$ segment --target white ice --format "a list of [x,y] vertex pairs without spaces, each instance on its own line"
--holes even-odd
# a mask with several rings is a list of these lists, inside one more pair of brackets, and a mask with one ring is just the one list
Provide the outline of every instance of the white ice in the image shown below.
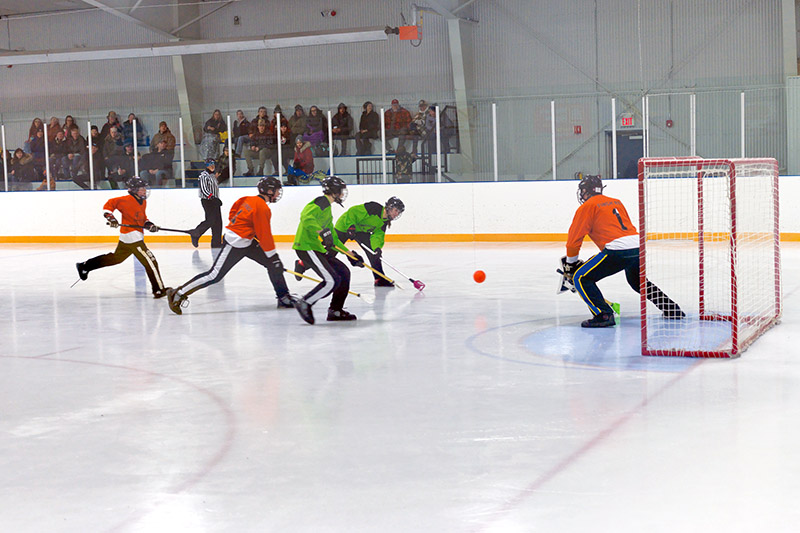
[[[194,294],[181,317],[170,312],[164,300],[152,300],[144,274],[131,260],[97,271],[71,289],[76,262],[113,249],[113,245],[0,245],[0,532],[188,531],[193,532],[483,532],[556,532],[797,531],[800,526],[800,343],[798,301],[800,245],[783,245],[784,318],[735,361],[640,357],[638,297],[619,275],[600,283],[607,296],[622,304],[622,322],[616,328],[590,331],[578,326],[590,313],[574,294],[555,296],[559,244],[389,244],[384,252],[393,265],[428,285],[421,293],[401,281],[406,290],[373,289],[369,272],[354,271],[352,289],[378,298],[373,305],[351,296],[346,306],[359,317],[355,323],[326,323],[327,299],[314,306],[317,325],[306,325],[294,310],[278,310],[265,270],[245,259],[220,284]],[[167,285],[177,286],[211,265],[211,250],[186,245],[152,245]],[[296,259],[287,244],[278,248],[287,267]],[[311,286],[287,276],[292,291],[302,293]],[[476,268],[488,274],[483,285],[471,280]]]

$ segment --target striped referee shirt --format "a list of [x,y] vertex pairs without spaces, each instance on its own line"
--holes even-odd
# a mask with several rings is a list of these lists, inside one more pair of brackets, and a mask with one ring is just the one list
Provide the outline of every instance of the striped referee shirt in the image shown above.
[[215,176],[204,170],[199,177],[199,196],[203,199],[211,199],[219,197],[219,187]]

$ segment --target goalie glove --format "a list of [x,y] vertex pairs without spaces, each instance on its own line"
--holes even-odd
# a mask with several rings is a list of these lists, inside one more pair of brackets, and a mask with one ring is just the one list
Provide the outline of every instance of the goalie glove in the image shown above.
[[115,228],[119,227],[119,223],[112,213],[105,213],[104,215],[105,219],[106,217],[107,223],[110,227]]
[[566,256],[561,258],[563,273],[566,280],[570,283],[574,283],[573,279],[575,272],[585,263],[579,260],[575,262],[571,263],[567,262]]
[[148,220],[143,226],[144,229],[149,231],[152,232],[157,232],[159,229],[159,227],[155,225],[155,224]]
[[329,251],[334,248],[334,243],[333,236],[332,232],[330,228],[323,228],[319,233],[323,246]]
[[353,257],[347,256],[349,261],[352,266],[357,267],[363,268],[365,266],[363,258],[355,251],[351,251],[350,254]]

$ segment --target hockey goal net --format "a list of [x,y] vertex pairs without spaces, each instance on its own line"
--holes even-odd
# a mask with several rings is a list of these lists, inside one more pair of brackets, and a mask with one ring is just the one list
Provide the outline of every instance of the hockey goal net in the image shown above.
[[[777,161],[773,159],[644,158],[639,161],[639,187],[641,315],[642,355],[712,357],[735,358],[758,337],[777,322],[781,314],[781,284],[778,206],[779,198]],[[653,304],[648,304],[645,279],[651,281],[680,306],[686,315],[683,319],[668,319]]]

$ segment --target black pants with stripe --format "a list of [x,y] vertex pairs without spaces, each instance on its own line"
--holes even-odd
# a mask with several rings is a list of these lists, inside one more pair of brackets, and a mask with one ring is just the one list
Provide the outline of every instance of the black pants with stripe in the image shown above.
[[324,280],[302,297],[306,302],[312,305],[321,299],[333,293],[330,304],[330,309],[337,310],[342,310],[350,288],[350,270],[345,264],[334,256],[315,251],[296,250],[297,255],[305,266],[312,269]]
[[143,240],[133,243],[126,243],[119,241],[117,247],[114,252],[98,256],[88,260],[84,263],[84,267],[87,271],[91,271],[101,268],[118,264],[126,260],[129,256],[134,255],[136,258],[144,267],[151,284],[153,294],[164,290],[164,286],[155,256],[146,246]]
[[[360,244],[368,250],[372,250],[371,243],[371,235],[366,232],[355,232],[355,241]],[[379,257],[366,253],[367,258],[372,268],[379,272],[384,273],[381,260]],[[347,232],[344,232],[337,230],[337,233],[341,242],[346,243],[348,239],[350,239]],[[373,276],[375,280],[384,279],[373,272]]]
[[[624,270],[628,284],[635,292],[639,293],[640,288],[639,257],[639,248],[623,250],[613,250],[605,249],[585,262],[574,274],[573,281],[578,293],[589,307],[593,315],[604,313],[613,314],[613,310],[603,296],[597,285],[597,281]],[[662,311],[673,311],[680,308],[654,284],[646,279],[646,297]]]
[[265,267],[278,299],[289,293],[284,277],[284,269],[277,252],[269,257],[254,239],[249,246],[242,248],[233,247],[223,240],[222,246],[209,270],[199,274],[177,289],[178,294],[187,296],[201,289],[218,282],[227,274],[229,270],[241,260],[246,257]]
[[211,246],[217,248],[222,246],[222,224],[221,207],[222,203],[218,198],[208,199],[201,198],[201,203],[205,213],[205,219],[193,231],[198,237],[201,236],[210,228],[212,233]]

